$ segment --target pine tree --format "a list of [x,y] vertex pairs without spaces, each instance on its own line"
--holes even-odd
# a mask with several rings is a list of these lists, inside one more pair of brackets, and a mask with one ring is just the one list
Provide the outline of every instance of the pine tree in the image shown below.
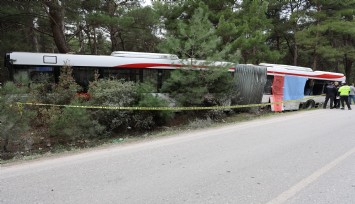
[[[353,64],[355,57],[355,23],[354,19],[355,9],[355,1],[353,0],[344,1],[328,0],[319,0],[317,1],[310,1],[311,5],[310,9],[305,14],[304,19],[307,19],[308,26],[297,34],[296,36],[305,55],[312,57],[313,69],[323,69],[323,67],[332,67],[324,69],[329,71],[344,71],[348,81],[351,81],[351,76]],[[336,70],[341,64],[342,70]]]
[[243,61],[243,63],[252,63],[257,64],[265,60],[269,60],[274,61],[280,57],[278,51],[271,51],[266,41],[270,34],[271,25],[271,21],[267,18],[266,13],[268,6],[268,2],[261,0],[257,0],[253,1],[243,1],[240,9],[238,13],[237,30],[238,30],[237,37],[235,41],[233,46],[234,46],[240,49]]
[[[227,56],[229,46],[225,46],[227,50],[218,51],[218,47],[221,43],[221,38],[217,36],[216,31],[213,25],[208,19],[208,13],[201,8],[197,8],[193,16],[185,22],[181,20],[178,24],[178,30],[174,33],[168,33],[167,38],[161,45],[162,52],[175,53],[184,58],[189,58],[191,61],[191,67],[196,59],[202,59],[207,60],[204,65],[209,66],[213,65],[216,60],[224,60]],[[184,70],[176,70],[171,74],[171,78],[163,85],[162,92],[168,93],[178,101],[181,105],[186,106],[203,105],[207,97],[214,94],[216,98],[215,104],[216,103],[220,105],[220,100],[231,92],[233,84],[232,82],[233,78],[229,75],[227,67],[220,67],[212,68],[202,71]],[[217,92],[222,97],[216,97]]]

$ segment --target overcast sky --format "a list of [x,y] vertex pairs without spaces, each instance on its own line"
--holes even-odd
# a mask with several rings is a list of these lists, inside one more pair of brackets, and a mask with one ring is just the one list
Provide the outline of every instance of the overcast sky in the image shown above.
[[151,5],[151,0],[144,0],[143,6]]

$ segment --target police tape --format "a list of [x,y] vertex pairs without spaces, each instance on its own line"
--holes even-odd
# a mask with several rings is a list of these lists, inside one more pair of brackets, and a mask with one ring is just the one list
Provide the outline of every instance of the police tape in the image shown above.
[[95,109],[118,110],[129,110],[152,111],[178,111],[201,110],[218,110],[223,109],[223,110],[243,108],[248,108],[265,106],[274,105],[279,105],[289,103],[300,102],[304,100],[308,100],[319,96],[311,96],[309,97],[305,97],[301,99],[293,100],[280,101],[268,103],[252,104],[241,105],[221,106],[204,106],[198,107],[200,106],[190,107],[135,107],[113,106],[97,106],[87,105],[89,106],[81,105],[68,105],[50,104],[40,103],[22,102],[18,102],[16,103],[18,107],[20,112],[24,111],[23,110],[23,106],[25,105],[32,106],[46,106],[51,107],[72,108]]

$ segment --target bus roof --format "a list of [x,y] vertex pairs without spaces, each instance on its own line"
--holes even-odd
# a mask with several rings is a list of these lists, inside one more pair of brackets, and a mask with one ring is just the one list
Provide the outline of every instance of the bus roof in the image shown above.
[[290,66],[292,65],[275,64],[261,63],[258,65],[265,66],[267,69],[267,74],[270,75],[283,75],[296,76],[305,77],[311,79],[313,79],[335,81],[345,82],[346,78],[342,73],[331,72],[321,71],[314,71],[310,68],[306,67]]

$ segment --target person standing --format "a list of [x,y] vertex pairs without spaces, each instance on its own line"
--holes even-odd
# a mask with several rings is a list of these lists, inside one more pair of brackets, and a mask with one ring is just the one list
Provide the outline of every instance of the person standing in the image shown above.
[[345,83],[343,83],[343,84],[339,89],[338,91],[340,95],[340,99],[341,105],[342,106],[341,109],[344,110],[344,100],[346,103],[349,111],[350,109],[351,111],[351,107],[350,106],[348,97],[350,92],[350,86],[349,86]]
[[354,84],[353,82],[350,86],[349,102],[350,106],[351,105],[351,101],[353,101],[355,105],[355,89]]
[[339,107],[340,109],[340,96],[338,91],[339,89],[339,82],[334,82],[334,83],[336,90],[336,95],[334,101],[334,108],[338,109]]
[[330,101],[330,109],[333,109],[334,108],[333,104],[336,96],[337,94],[337,90],[336,86],[332,83],[329,83],[325,88],[326,97],[323,105],[323,108],[326,109],[329,99]]

